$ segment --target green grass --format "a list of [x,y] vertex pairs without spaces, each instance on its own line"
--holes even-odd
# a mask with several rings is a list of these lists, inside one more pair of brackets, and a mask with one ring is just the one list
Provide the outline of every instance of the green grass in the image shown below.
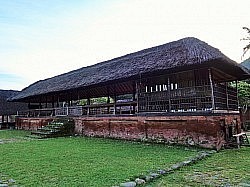
[[173,187],[186,186],[224,186],[229,183],[232,186],[240,186],[239,183],[246,183],[250,185],[250,147],[243,147],[240,149],[235,149],[223,150],[204,160],[196,164],[189,167],[184,168],[174,173],[163,177],[147,186],[158,187],[169,186]]
[[[110,186],[117,185],[136,175],[145,174],[152,170],[167,168],[174,163],[185,160],[185,158],[195,155],[197,151],[186,150],[182,147],[172,147],[163,145],[151,144],[146,144],[133,142],[105,139],[77,137],[68,138],[63,138],[16,142],[12,143],[0,144],[1,155],[0,164],[0,173],[5,174],[14,179],[18,185],[25,186]],[[15,138],[14,133],[19,137],[25,136],[25,131],[18,132],[12,131],[0,131],[0,138]]]
[[0,139],[4,140],[5,139],[22,139],[29,134],[31,133],[29,131],[19,130],[0,130]]

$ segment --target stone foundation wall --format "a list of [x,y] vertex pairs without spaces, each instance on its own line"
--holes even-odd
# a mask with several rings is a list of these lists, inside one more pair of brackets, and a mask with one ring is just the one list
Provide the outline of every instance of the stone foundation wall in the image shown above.
[[[212,115],[204,116],[151,116],[153,117],[142,116],[116,117],[118,116],[108,117],[73,117],[75,124],[75,133],[80,135],[87,136],[104,137],[120,139],[135,140],[171,143],[198,146],[219,150],[226,142],[225,140],[226,134],[225,136],[227,126],[236,123],[234,122],[240,123],[240,119],[239,115],[217,115],[213,116]],[[31,130],[35,130],[40,127],[45,125],[54,118],[17,118],[17,127],[20,129]],[[235,127],[236,132],[240,133],[240,127]]]
[[40,127],[45,126],[49,123],[47,122],[51,122],[54,118],[49,117],[47,118],[17,118],[16,121],[16,129],[25,130],[37,130],[37,128],[42,128]]

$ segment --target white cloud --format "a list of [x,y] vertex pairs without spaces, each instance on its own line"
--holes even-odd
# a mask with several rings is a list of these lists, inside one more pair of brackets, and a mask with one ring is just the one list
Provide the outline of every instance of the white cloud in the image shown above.
[[87,10],[82,7],[70,7],[63,13],[46,16],[45,14],[43,19],[38,17],[39,22],[34,26],[30,25],[5,25],[11,36],[8,41],[2,42],[7,45],[4,51],[0,46],[0,68],[5,71],[19,75],[27,79],[25,87],[38,80],[67,72],[71,70],[120,56],[132,52],[189,36],[197,37],[213,46],[218,48],[225,54],[234,60],[239,62],[244,44],[240,39],[246,34],[241,27],[250,25],[248,19],[250,16],[249,6],[250,4],[248,0],[237,1],[235,0],[229,2],[225,0],[217,1],[213,0],[207,1],[191,0],[187,1],[183,0],[124,0],[107,3],[103,0],[101,5],[89,6]]

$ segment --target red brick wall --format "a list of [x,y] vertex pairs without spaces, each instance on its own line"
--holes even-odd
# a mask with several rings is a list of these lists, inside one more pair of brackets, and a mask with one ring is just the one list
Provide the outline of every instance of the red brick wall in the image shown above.
[[[225,132],[224,128],[236,118],[239,124],[240,120],[239,115],[225,115],[210,116],[163,116],[145,117],[141,116],[121,117],[74,117],[75,125],[75,133],[80,135],[89,136],[105,137],[121,139],[138,140],[144,140],[151,141],[172,143],[189,145],[193,145],[215,149],[220,149],[225,143]],[[17,118],[17,128],[29,130],[34,130],[52,120],[52,118]],[[241,132],[239,128],[237,132]]]
[[37,128],[41,128],[42,126],[46,126],[48,123],[49,122],[53,120],[53,118],[17,118],[16,121],[16,129],[29,130],[37,130]]
[[[239,115],[222,115],[218,116],[175,116],[153,117],[139,117],[135,116],[129,117],[82,117],[74,118],[76,127],[75,129],[77,134],[81,134],[87,136],[92,136],[116,138],[122,139],[155,141],[157,142],[161,141],[163,142],[199,146],[208,148],[219,149],[226,143],[224,136],[223,125],[226,124],[225,126],[232,123],[235,118],[240,122]],[[222,124],[221,120],[224,121]]]

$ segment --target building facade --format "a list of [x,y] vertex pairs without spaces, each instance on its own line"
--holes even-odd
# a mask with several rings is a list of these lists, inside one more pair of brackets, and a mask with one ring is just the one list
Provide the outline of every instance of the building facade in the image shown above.
[[[186,38],[140,51],[73,71],[61,75],[37,82],[24,89],[21,93],[10,99],[14,101],[28,103],[31,110],[19,112],[17,127],[27,129],[34,129],[57,117],[69,116],[75,120],[76,127],[75,132],[82,135],[154,141],[161,141],[171,143],[195,145],[218,149],[232,140],[232,135],[240,132],[240,117],[238,108],[237,81],[249,78],[249,74],[246,69],[222,54],[219,50],[196,38]],[[94,103],[92,98],[105,98],[103,103]],[[236,87],[231,86],[232,81],[236,83]]]

